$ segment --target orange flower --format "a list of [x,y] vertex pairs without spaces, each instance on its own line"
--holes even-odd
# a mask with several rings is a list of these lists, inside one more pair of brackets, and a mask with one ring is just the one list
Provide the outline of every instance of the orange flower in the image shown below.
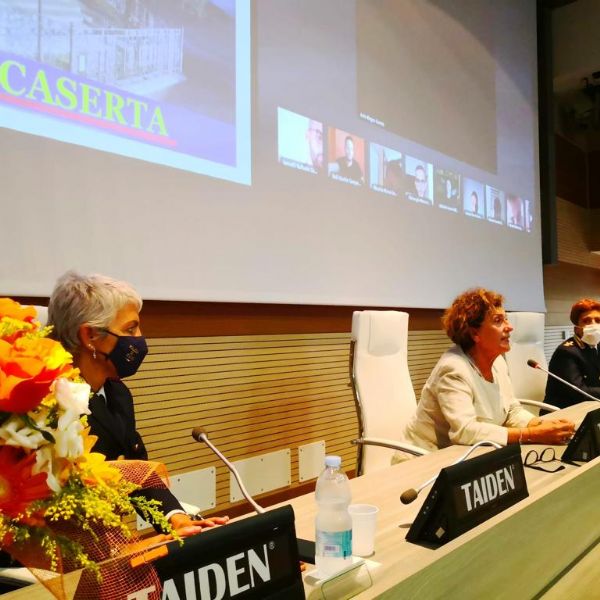
[[0,318],[7,317],[31,323],[37,315],[36,309],[32,306],[23,307],[17,302],[9,298],[0,298]]
[[72,368],[69,363],[71,357],[58,342],[45,338],[30,338],[24,337],[16,340],[13,344],[0,339],[0,411],[23,414],[37,407],[49,392],[52,381],[64,373],[71,372]]
[[0,512],[10,517],[15,517],[24,511],[33,501],[49,497],[52,493],[46,483],[47,473],[32,474],[32,469],[35,464],[35,454],[24,455],[20,449],[9,446],[1,446],[0,451]]
[[28,332],[35,330],[38,325],[33,323],[37,313],[34,307],[22,307],[19,303],[7,298],[0,298],[0,334],[2,338],[8,342],[13,342]]

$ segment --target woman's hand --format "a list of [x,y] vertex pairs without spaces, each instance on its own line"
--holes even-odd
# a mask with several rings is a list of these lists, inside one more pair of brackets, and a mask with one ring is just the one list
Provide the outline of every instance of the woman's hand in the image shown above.
[[[574,434],[575,426],[573,422],[563,419],[533,419],[528,424],[528,429],[529,437],[528,442],[555,445],[568,443]],[[532,426],[532,421],[539,421],[534,424]]]
[[227,516],[221,517],[215,517],[197,520],[198,519],[192,519],[188,514],[176,513],[170,517],[170,523],[173,528],[180,537],[188,537],[200,533],[204,530],[219,525],[223,525],[227,523],[229,519]]

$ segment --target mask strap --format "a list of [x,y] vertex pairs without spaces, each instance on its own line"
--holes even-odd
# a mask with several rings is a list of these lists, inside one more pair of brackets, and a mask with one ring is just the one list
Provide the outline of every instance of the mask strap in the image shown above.
[[114,333],[108,329],[107,329],[101,328],[103,329],[99,329],[99,331],[102,331],[117,338],[122,337],[119,335]]
[[[119,335],[114,333],[107,329],[103,328],[98,328],[98,330],[111,335],[118,338],[120,337]],[[94,349],[96,353],[102,355],[108,362],[109,358],[109,353],[104,352],[98,349]]]

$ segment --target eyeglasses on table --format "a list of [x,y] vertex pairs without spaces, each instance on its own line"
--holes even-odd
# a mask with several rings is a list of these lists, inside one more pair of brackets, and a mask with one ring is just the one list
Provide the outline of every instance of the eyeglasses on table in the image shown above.
[[539,452],[536,450],[529,450],[525,456],[523,462],[524,466],[545,472],[552,473],[565,469],[565,465],[560,465],[554,468],[548,468],[537,463],[549,463],[557,460],[554,448],[550,447],[546,447]]

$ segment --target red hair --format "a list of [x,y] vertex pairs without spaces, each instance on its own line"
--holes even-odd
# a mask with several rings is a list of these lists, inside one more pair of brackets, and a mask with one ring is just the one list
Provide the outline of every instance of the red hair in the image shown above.
[[464,351],[468,351],[474,344],[471,331],[479,328],[488,314],[498,308],[502,307],[504,299],[501,294],[482,288],[474,288],[466,291],[457,297],[445,312],[442,318],[442,324],[448,336],[455,343],[461,347]]
[[579,300],[572,306],[570,314],[570,320],[574,325],[578,326],[580,317],[583,313],[588,312],[592,310],[600,310],[600,302],[588,298],[584,298]]

